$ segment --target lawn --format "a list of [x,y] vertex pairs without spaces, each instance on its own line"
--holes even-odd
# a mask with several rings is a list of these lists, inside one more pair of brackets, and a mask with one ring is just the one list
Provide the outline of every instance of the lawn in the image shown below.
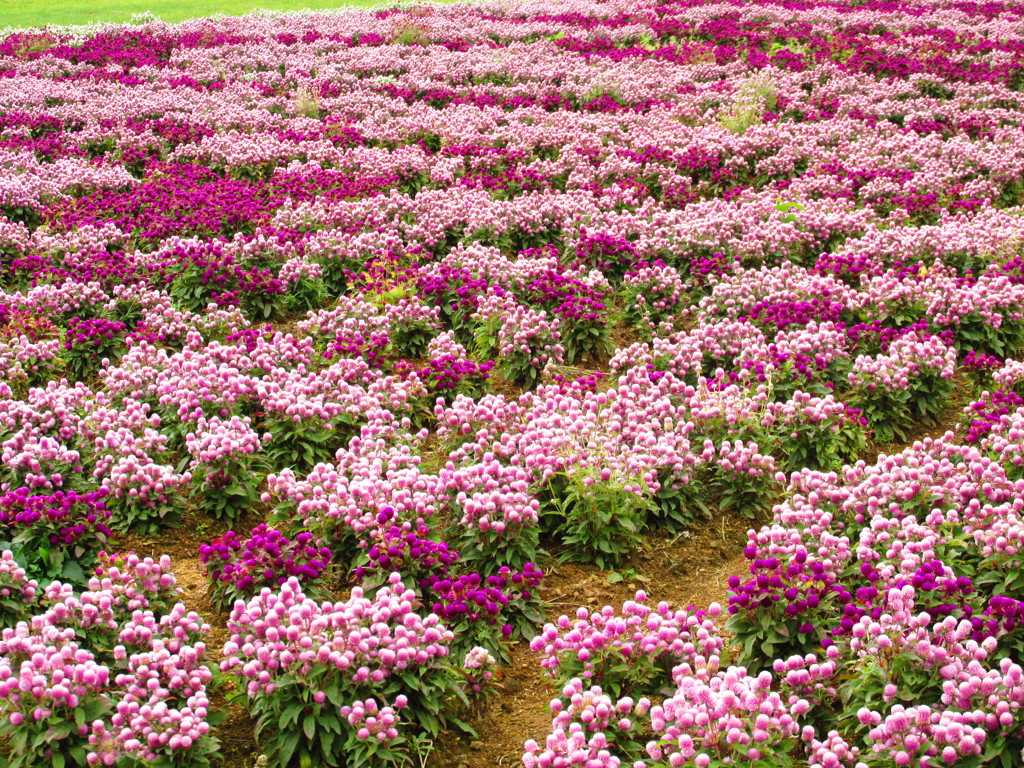
[[379,4],[379,0],[259,0],[185,0],[96,0],[90,3],[82,0],[0,0],[0,28],[90,24],[98,22],[127,22],[133,15],[148,11],[168,22],[179,22],[187,19],[215,15],[241,15],[255,10],[266,9],[282,11],[321,10],[357,6],[368,7]]

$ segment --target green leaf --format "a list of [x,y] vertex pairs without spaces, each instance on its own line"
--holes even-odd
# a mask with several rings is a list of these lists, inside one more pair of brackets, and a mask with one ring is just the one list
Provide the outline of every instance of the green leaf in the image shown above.
[[281,766],[287,766],[291,760],[299,743],[300,737],[300,733],[296,732],[291,732],[286,734],[279,734],[278,739],[279,757]]
[[304,704],[300,702],[291,705],[282,712],[279,721],[279,728],[283,731],[287,730],[292,724],[296,722],[300,714],[304,707]]
[[436,737],[440,730],[440,724],[436,716],[432,713],[425,710],[421,710],[416,717],[422,727],[432,736]]
[[63,565],[61,572],[62,579],[77,582],[85,581],[85,573],[79,563],[73,560],[66,560]]
[[337,718],[332,716],[322,715],[316,719],[319,726],[323,737],[326,738],[328,733],[341,734],[342,730],[341,725]]
[[333,753],[333,747],[335,738],[335,734],[328,730],[324,730],[321,734],[320,743],[321,741],[321,754],[325,756],[331,756]]
[[226,721],[229,713],[225,710],[215,710],[207,713],[206,721],[212,726],[217,726]]
[[303,732],[308,739],[312,740],[316,732],[316,721],[313,715],[307,715],[303,722]]

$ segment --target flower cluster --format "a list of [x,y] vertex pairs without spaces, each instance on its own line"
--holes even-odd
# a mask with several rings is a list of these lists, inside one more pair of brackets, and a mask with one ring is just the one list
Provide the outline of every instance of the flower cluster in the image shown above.
[[254,455],[261,450],[264,439],[251,428],[251,419],[235,415],[223,421],[219,416],[199,417],[195,424],[195,432],[189,432],[185,438],[185,447],[192,459],[191,467],[193,474],[194,488],[198,493],[198,502],[202,509],[217,518],[235,519],[258,500],[257,480],[254,474]]
[[326,547],[316,546],[311,532],[300,533],[292,540],[263,523],[252,529],[248,538],[244,539],[232,530],[199,547],[199,554],[208,574],[214,603],[223,609],[233,606],[236,600],[249,598],[265,586],[278,587],[293,577],[308,590],[324,575],[331,562],[331,551]]
[[45,611],[4,630],[0,639],[0,731],[19,757],[81,765],[111,765],[128,760],[203,765],[218,748],[208,719],[213,671],[205,661],[206,648],[201,638],[210,628],[179,602],[171,604],[158,597],[174,584],[167,562],[158,564],[128,556],[118,568],[118,558],[105,559],[101,578],[90,579],[89,590],[76,595],[71,588],[54,581],[46,590]]
[[[724,644],[713,621],[721,609],[714,604],[708,612],[679,610],[662,601],[655,609],[646,604],[646,593],[638,592],[635,600],[625,601],[619,613],[609,606],[593,613],[581,608],[576,611],[576,621],[562,615],[555,624],[547,624],[531,642],[530,649],[541,656],[540,664],[552,678],[562,684],[575,677],[600,685],[608,692],[632,692],[637,689],[659,689],[658,680],[668,681],[678,665],[687,664],[697,668],[715,664]],[[623,658],[630,660],[622,665]]]
[[0,555],[0,628],[10,626],[25,618],[38,601],[39,587],[37,580],[29,578],[25,570],[17,563],[11,550],[4,550]]
[[[382,531],[380,535],[368,549],[366,555],[368,563],[353,569],[353,576],[365,585],[367,579],[371,579],[371,583],[396,571],[401,572],[412,584],[421,585],[429,578],[445,578],[460,556],[446,542],[429,539],[430,531],[425,525],[414,531],[408,531],[395,524]],[[392,519],[395,511],[388,506],[379,513],[378,521],[383,523]]]
[[124,336],[128,327],[122,322],[105,320],[101,318],[85,319],[74,317],[69,321],[64,343],[65,357],[69,372],[76,379],[83,379],[100,368],[104,364],[108,365],[116,361],[125,350]]
[[995,426],[1000,424],[1003,418],[1015,412],[1024,406],[1024,399],[1014,391],[1004,392],[998,390],[991,393],[985,392],[981,399],[973,402],[964,409],[964,418],[967,428],[964,440],[968,443],[977,443],[993,430]]
[[[481,643],[500,652],[501,640],[511,638],[514,627],[507,621],[510,605],[514,611],[517,605],[528,605],[543,577],[543,572],[528,562],[521,573],[515,573],[506,567],[501,568],[496,575],[484,577],[476,573],[449,576],[430,575],[423,583],[424,600],[457,634],[460,645]],[[491,628],[499,630],[501,636],[495,636]]]
[[[318,603],[305,596],[297,579],[291,577],[276,592],[267,587],[249,602],[237,601],[229,619],[230,640],[226,644],[221,670],[239,677],[261,728],[272,722],[281,734],[272,744],[272,758],[286,766],[293,755],[319,758],[326,765],[338,765],[338,757],[331,747],[336,735],[348,732],[363,740],[373,723],[363,719],[367,701],[384,683],[403,698],[395,706],[413,699],[417,705],[408,714],[434,735],[444,720],[446,689],[457,685],[444,664],[454,634],[434,615],[414,612],[415,594],[403,586],[397,572],[374,598],[365,597],[357,586],[347,601]],[[385,728],[384,739],[398,739]]]
[[104,505],[105,491],[81,494],[75,491],[59,491],[46,495],[33,495],[27,487],[0,496],[0,536],[21,552],[25,567],[38,577],[57,577],[84,580],[85,572],[92,564],[112,533],[107,524],[111,515]]

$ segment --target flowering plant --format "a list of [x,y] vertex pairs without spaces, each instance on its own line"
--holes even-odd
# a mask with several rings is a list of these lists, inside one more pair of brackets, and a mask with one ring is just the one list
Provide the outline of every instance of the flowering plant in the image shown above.
[[[447,659],[453,634],[434,614],[422,615],[414,612],[415,594],[404,587],[398,574],[393,575],[388,586],[380,589],[372,600],[357,586],[347,601],[318,603],[305,596],[297,579],[292,577],[275,592],[266,587],[248,603],[236,601],[228,626],[233,635],[226,645],[222,670],[238,676],[257,726],[257,737],[266,742],[271,764],[283,768],[292,764],[342,766],[343,745],[355,746],[370,737],[382,743],[376,749],[394,749],[397,755],[404,746],[396,711],[407,707],[413,725],[433,737],[447,724],[460,724],[454,712],[467,702],[457,676]],[[381,718],[367,718],[367,699],[382,707]]]
[[673,322],[681,310],[686,297],[686,285],[676,269],[659,260],[653,263],[640,263],[637,269],[626,274],[622,291],[625,318],[644,340],[651,340],[661,324]]
[[[729,619],[725,627],[733,633],[739,646],[736,658],[742,663],[750,664],[806,652],[820,645],[826,634],[826,622],[835,612],[837,603],[842,606],[851,596],[836,583],[835,577],[820,564],[808,562],[806,552],[798,552],[784,568],[778,558],[754,558],[750,565],[751,578],[744,583],[738,576],[730,577]],[[747,556],[756,556],[756,550],[748,547]]]
[[[531,491],[526,473],[521,469],[496,463],[480,465],[464,473],[455,473],[450,479],[450,488],[454,491],[452,523],[447,534],[458,548],[460,559],[483,575],[493,575],[503,568],[519,569],[537,560],[540,553],[540,527],[538,523],[539,503]],[[482,489],[479,484],[482,479],[487,483]]]
[[647,744],[646,751],[653,760],[669,765],[686,765],[690,761],[699,768],[746,764],[775,768],[789,768],[794,765],[790,753],[797,745],[802,734],[796,715],[802,715],[810,709],[807,701],[799,699],[789,703],[772,686],[772,674],[765,671],[754,677],[743,667],[730,667],[720,671],[704,670],[678,675],[676,692],[661,704],[650,707],[650,724],[657,737]]
[[95,574],[86,584],[90,591],[109,590],[115,609],[124,611],[129,616],[136,610],[150,610],[156,613],[168,613],[180,600],[183,593],[171,568],[171,558],[166,554],[155,560],[149,557],[141,558],[133,552],[121,553],[99,552]]
[[100,318],[88,319],[73,317],[69,322],[65,337],[63,357],[69,373],[75,380],[82,380],[100,369],[104,360],[109,363],[116,362],[126,349],[124,336],[128,327],[123,323]]
[[964,354],[962,364],[965,375],[970,379],[976,391],[993,388],[993,373],[1004,366],[1000,359],[992,355],[969,350]]
[[532,389],[539,383],[542,371],[548,363],[562,364],[565,350],[560,342],[559,319],[549,317],[545,311],[527,308],[511,299],[507,300],[495,295],[482,302],[473,316],[477,323],[475,334],[478,353],[484,359],[498,360],[497,372],[527,389]]
[[257,479],[254,470],[257,465],[255,455],[261,450],[263,440],[250,426],[250,419],[233,416],[227,421],[213,415],[209,420],[200,416],[195,426],[196,431],[188,433],[185,439],[186,448],[192,459],[193,489],[200,508],[217,519],[234,520],[258,501]]
[[476,573],[461,574],[445,577],[432,575],[423,582],[424,602],[454,631],[453,652],[480,645],[507,662],[509,658],[505,643],[514,637],[529,637],[544,618],[538,609],[540,603],[538,591],[544,573],[528,562],[521,572],[513,572],[505,566],[496,574],[484,577]]
[[559,557],[560,561],[594,562],[600,569],[611,570],[640,547],[643,541],[641,533],[654,504],[650,495],[643,493],[637,484],[606,469],[591,469],[572,474],[555,475],[549,483],[546,500],[541,512],[541,523],[555,534],[566,548]]
[[[397,525],[391,525],[379,532],[368,544],[365,563],[353,569],[353,577],[365,591],[372,591],[388,583],[390,574],[397,571],[414,586],[418,587],[431,578],[445,578],[459,559],[459,555],[448,543],[430,538],[431,530],[425,526],[420,526],[415,530],[407,530]],[[378,512],[377,521],[383,525],[394,518],[394,509],[387,507]]]
[[859,356],[855,362],[853,370],[849,375],[849,382],[853,390],[852,399],[870,425],[878,442],[887,443],[906,438],[908,428],[915,422],[930,426],[935,423],[952,389],[952,379],[956,356],[955,350],[942,342],[938,336],[921,336],[912,331],[892,341],[886,354],[877,357]]
[[530,644],[531,651],[540,655],[540,664],[559,687],[576,678],[599,685],[610,695],[659,695],[672,679],[673,671],[681,662],[695,665],[713,662],[725,645],[714,627],[720,609],[715,604],[707,611],[678,610],[663,602],[654,607],[647,605],[647,594],[640,590],[633,599],[625,601],[619,611],[609,606],[592,612],[582,608],[576,610],[575,621],[563,614],[555,624],[547,623]]
[[175,527],[180,524],[180,518],[185,506],[184,488],[191,479],[191,472],[179,474],[171,466],[159,464],[130,455],[123,456],[114,463],[101,487],[108,492],[105,502],[110,511],[114,527],[123,531],[132,529],[152,534],[162,527]]
[[494,362],[489,360],[479,363],[466,359],[459,359],[452,355],[443,355],[430,360],[426,367],[416,373],[430,394],[441,397],[449,403],[460,394],[467,397],[478,398],[484,394],[490,371],[494,368]]
[[984,391],[979,399],[966,406],[961,424],[966,433],[964,439],[968,443],[978,443],[995,428],[1001,425],[1003,418],[1008,416],[1024,406],[1024,399],[1014,391],[1005,392],[997,390],[991,393]]
[[383,331],[373,331],[368,333],[367,337],[357,334],[339,334],[332,340],[327,342],[322,356],[327,360],[343,357],[360,357],[372,368],[382,368],[385,364],[385,356],[391,344],[389,337]]
[[78,594],[56,581],[47,588],[43,612],[0,634],[0,733],[12,766],[45,765],[54,768],[73,766],[154,764],[187,768],[207,766],[218,745],[210,730],[218,718],[209,712],[208,686],[213,682],[213,672],[204,660],[206,649],[201,639],[210,628],[180,603],[161,598],[173,596],[174,582],[167,559],[158,564],[132,556],[102,558],[101,576],[90,580],[87,591]]
[[49,495],[32,495],[27,487],[0,496],[0,538],[6,539],[19,554],[26,568],[35,576],[49,578],[60,578],[83,581],[87,569],[91,566],[111,535],[111,529],[106,525],[111,515],[104,505],[105,491],[83,494],[72,491],[57,491]]
[[207,570],[213,602],[222,610],[229,608],[238,600],[251,598],[264,586],[277,587],[294,577],[308,593],[313,594],[318,580],[328,571],[332,555],[328,548],[315,546],[312,533],[301,532],[292,540],[263,523],[251,530],[249,538],[244,540],[232,530],[199,547],[200,557]]
[[86,765],[89,725],[107,715],[112,708],[112,702],[104,694],[110,682],[110,669],[96,662],[92,653],[74,642],[74,630],[50,628],[35,636],[29,634],[27,626],[22,623],[20,636],[10,629],[5,629],[0,643],[0,673],[6,673],[0,685],[0,735],[8,742],[11,756],[10,764],[18,768],[34,764],[57,768],[68,765]]
[[0,628],[12,626],[26,617],[37,603],[39,591],[37,581],[29,578],[26,572],[17,562],[12,551],[5,549],[0,554]]

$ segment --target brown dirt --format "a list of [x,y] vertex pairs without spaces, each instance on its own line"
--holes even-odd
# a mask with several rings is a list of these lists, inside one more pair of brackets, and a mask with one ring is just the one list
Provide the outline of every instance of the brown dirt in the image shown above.
[[494,394],[502,395],[509,401],[513,401],[518,399],[522,395],[524,390],[513,382],[498,374],[491,372],[489,380],[489,391]]
[[610,338],[612,346],[615,350],[623,349],[643,340],[633,327],[626,323],[620,322],[613,326],[610,331]]

